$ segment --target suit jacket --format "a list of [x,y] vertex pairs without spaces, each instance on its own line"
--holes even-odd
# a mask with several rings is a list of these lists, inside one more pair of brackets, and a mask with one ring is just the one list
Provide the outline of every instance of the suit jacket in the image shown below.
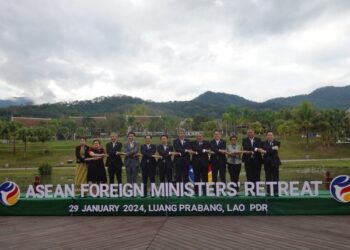
[[193,141],[192,144],[192,150],[196,152],[198,154],[194,154],[192,157],[192,160],[194,165],[198,164],[200,162],[205,165],[208,165],[209,161],[208,153],[207,152],[203,152],[203,150],[209,150],[210,148],[210,143],[207,141],[203,140],[201,146],[198,141]]
[[125,143],[124,147],[124,151],[126,155],[125,156],[125,166],[134,165],[139,165],[139,162],[137,154],[139,150],[139,145],[135,140],[133,143],[133,147],[131,147],[129,142]]
[[281,162],[278,154],[278,150],[276,150],[272,149],[273,146],[277,146],[280,147],[280,142],[275,140],[274,139],[271,143],[271,145],[267,140],[263,142],[262,147],[266,152],[264,155],[263,160],[265,165],[271,164],[273,166],[277,166],[281,165]]
[[118,142],[116,142],[114,148],[112,142],[108,142],[106,145],[106,149],[108,156],[106,163],[106,166],[110,166],[114,163],[122,164],[122,160],[120,155],[116,155],[116,152],[121,152],[122,150],[122,143]]
[[165,164],[167,167],[172,168],[173,166],[171,155],[168,155],[170,154],[168,153],[173,151],[173,146],[169,145],[168,144],[165,151],[163,145],[158,145],[157,148],[158,154],[163,157],[162,158],[158,160],[158,164]]
[[84,148],[84,157],[81,157],[80,153],[81,147],[79,144],[75,149],[76,163],[83,163],[85,162],[85,158],[88,158],[89,157],[88,153],[89,147],[85,145]]
[[211,160],[213,163],[222,164],[226,164],[227,158],[226,160],[226,155],[223,154],[219,152],[220,149],[225,150],[226,150],[226,141],[222,139],[221,138],[218,145],[215,139],[210,142],[210,149],[215,153],[211,155]]
[[255,152],[255,148],[261,148],[262,146],[261,139],[257,137],[254,137],[253,140],[253,145],[248,137],[247,137],[242,140],[242,147],[244,151],[254,151],[254,153],[253,155],[249,154],[243,154],[242,160],[245,164],[253,159],[257,161],[257,162],[261,164],[262,162],[262,157],[260,152]]
[[188,139],[184,139],[184,142],[182,146],[181,142],[182,141],[178,138],[173,141],[174,149],[177,152],[181,153],[181,155],[176,155],[174,158],[175,164],[179,164],[184,163],[182,164],[189,165],[190,163],[190,154],[184,151],[187,149],[191,149],[191,143]]
[[142,169],[146,164],[150,164],[155,165],[156,163],[156,161],[154,157],[152,157],[156,152],[156,145],[152,144],[149,145],[149,149],[146,144],[142,144],[144,145],[141,145],[141,155],[142,153],[141,165]]

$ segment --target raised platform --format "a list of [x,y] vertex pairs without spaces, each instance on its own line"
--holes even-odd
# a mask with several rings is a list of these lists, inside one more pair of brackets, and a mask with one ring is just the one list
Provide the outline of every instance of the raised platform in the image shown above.
[[74,215],[79,216],[92,215],[120,216],[125,215],[148,216],[185,216],[208,215],[218,216],[253,215],[350,215],[350,203],[338,203],[330,196],[328,191],[321,191],[318,197],[305,196],[301,197],[247,197],[243,196],[229,197],[193,197],[189,198],[185,197],[151,198],[93,198],[89,197],[79,198],[51,199],[47,198],[43,199],[33,199],[21,197],[17,204],[11,207],[0,205],[0,216],[63,216]]

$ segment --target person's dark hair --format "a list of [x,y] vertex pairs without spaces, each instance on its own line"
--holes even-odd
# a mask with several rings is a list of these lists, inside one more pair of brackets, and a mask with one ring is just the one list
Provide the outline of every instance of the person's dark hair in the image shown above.
[[101,145],[101,141],[99,139],[94,139],[92,142],[93,145],[96,141],[97,142]]
[[220,133],[222,132],[217,129],[213,131],[213,134],[217,132]]
[[131,131],[129,132],[128,132],[127,136],[131,135],[131,134],[135,136],[136,136],[135,132]]
[[82,139],[86,141],[87,141],[87,138],[85,137],[80,137],[79,140],[83,140]]
[[152,139],[152,135],[148,135],[150,134],[144,136],[144,138],[150,137],[148,138]]
[[272,130],[268,130],[266,133],[266,135],[269,133],[273,133],[273,131]]
[[164,134],[160,136],[160,140],[162,137],[166,137],[168,139],[169,138],[167,134]]
[[239,138],[235,135],[231,135],[230,138],[231,141],[233,138],[237,139]]

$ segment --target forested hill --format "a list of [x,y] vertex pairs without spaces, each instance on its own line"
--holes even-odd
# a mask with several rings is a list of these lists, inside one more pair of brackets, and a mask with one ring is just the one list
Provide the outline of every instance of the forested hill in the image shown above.
[[331,108],[346,109],[350,108],[350,85],[343,87],[336,87],[330,86],[317,89],[307,95],[299,95],[291,97],[270,99],[263,104],[267,106],[271,106],[275,104],[287,106],[294,106],[298,105],[301,101],[308,101],[312,103],[319,108]]
[[189,101],[153,102],[127,96],[123,96],[101,97],[86,101],[78,101],[66,103],[60,103],[37,105],[32,105],[12,106],[0,109],[0,117],[7,118],[13,115],[18,116],[47,117],[75,116],[80,115],[84,116],[103,115],[110,113],[119,112],[127,113],[137,107],[139,107],[150,115],[155,114],[165,115],[166,114],[184,117],[193,116],[199,113],[214,117],[220,117],[223,112],[225,112],[228,106],[233,105],[240,107],[245,107],[255,109],[271,109],[275,110],[285,107],[295,106],[304,101],[308,101],[314,104],[318,108],[333,108],[346,109],[350,108],[350,85],[343,87],[326,87],[318,89],[309,94],[283,98],[275,98],[262,103],[251,101],[236,95],[208,91]]

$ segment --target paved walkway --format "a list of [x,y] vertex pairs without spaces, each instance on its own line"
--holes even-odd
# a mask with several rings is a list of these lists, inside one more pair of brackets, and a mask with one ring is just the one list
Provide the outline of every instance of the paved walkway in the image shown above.
[[0,217],[0,249],[126,249],[271,249],[349,249],[350,243],[350,216],[298,216],[260,217],[249,216],[245,217]]

